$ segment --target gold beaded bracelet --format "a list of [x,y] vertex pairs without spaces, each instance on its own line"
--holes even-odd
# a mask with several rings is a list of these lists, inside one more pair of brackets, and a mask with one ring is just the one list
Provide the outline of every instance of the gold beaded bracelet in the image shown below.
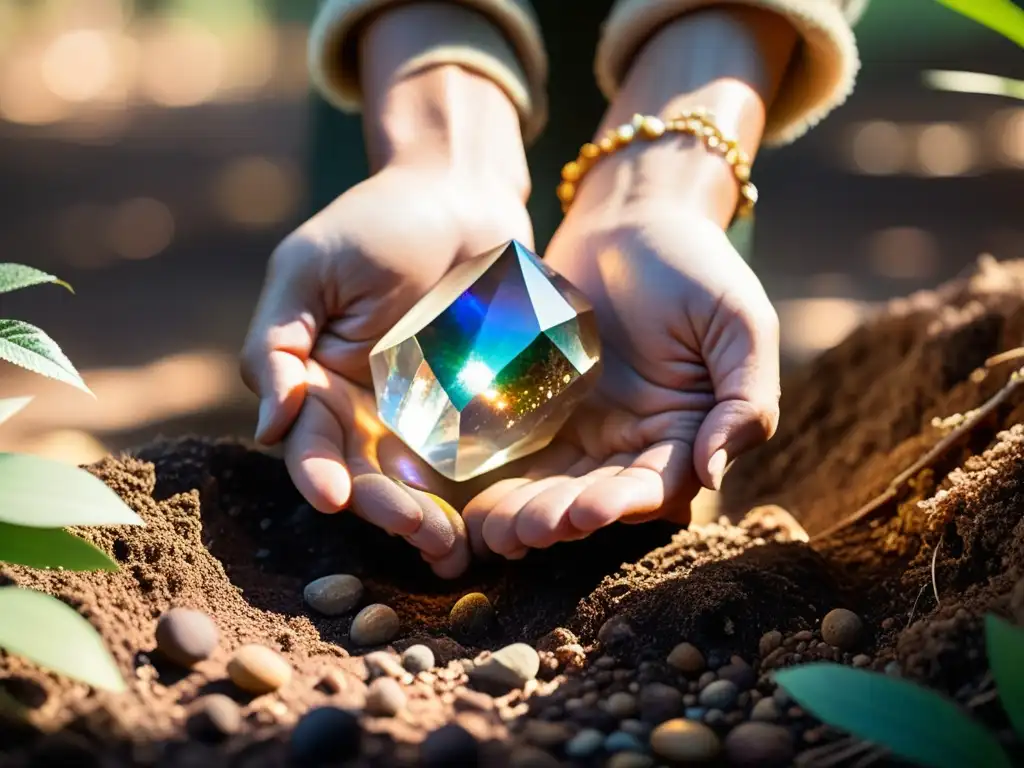
[[608,132],[605,136],[595,143],[587,143],[582,146],[576,159],[566,164],[561,171],[561,182],[557,188],[557,195],[562,204],[563,214],[567,212],[575,197],[578,186],[587,173],[603,156],[610,155],[631,144],[637,139],[651,140],[658,139],[668,133],[678,133],[691,135],[702,141],[709,151],[722,155],[730,167],[740,186],[740,201],[735,215],[742,217],[751,213],[758,198],[757,189],[750,180],[751,169],[749,156],[734,141],[723,136],[710,113],[701,107],[683,112],[671,119],[664,121],[654,116],[634,115],[632,121]]

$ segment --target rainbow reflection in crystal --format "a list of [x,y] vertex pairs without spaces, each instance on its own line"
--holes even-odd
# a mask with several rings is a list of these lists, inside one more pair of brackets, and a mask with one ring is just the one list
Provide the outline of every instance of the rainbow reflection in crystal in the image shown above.
[[592,308],[580,292],[515,240],[455,267],[386,334],[369,354],[380,420],[440,474],[457,481],[466,480],[541,449],[548,444],[576,406],[592,388],[599,373],[600,343]]

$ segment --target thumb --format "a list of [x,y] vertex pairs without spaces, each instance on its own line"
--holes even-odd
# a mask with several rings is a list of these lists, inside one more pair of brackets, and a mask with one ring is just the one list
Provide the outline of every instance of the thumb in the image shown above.
[[306,363],[311,353],[323,315],[321,296],[315,265],[319,261],[318,250],[314,244],[298,236],[292,236],[283,242],[271,256],[264,285],[241,353],[241,370],[243,381],[260,398],[259,413],[255,439],[266,445],[271,445],[281,440],[298,416],[306,391]]
[[702,352],[714,387],[716,403],[707,415],[698,431],[694,445],[694,468],[704,485],[713,490],[719,490],[727,466],[742,453],[767,441],[776,432],[779,416],[779,333],[777,316],[766,296],[761,292],[754,301],[746,297],[742,306],[723,300],[711,321],[707,338],[713,341]]

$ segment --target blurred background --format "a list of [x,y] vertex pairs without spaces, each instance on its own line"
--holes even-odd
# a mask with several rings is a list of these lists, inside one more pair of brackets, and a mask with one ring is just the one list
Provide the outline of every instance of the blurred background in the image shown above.
[[[43,326],[79,368],[98,399],[3,365],[0,397],[34,394],[33,404],[0,429],[0,450],[20,450],[82,463],[164,434],[250,435],[256,406],[238,378],[236,360],[270,250],[311,210],[310,104],[305,65],[305,38],[316,0],[0,0],[0,261],[22,262],[56,274],[74,285],[76,296],[50,285],[0,297],[0,314]],[[793,365],[838,342],[879,301],[933,285],[956,274],[985,252],[1001,260],[1024,257],[1024,105],[1004,98],[932,91],[921,80],[924,70],[946,68],[1024,77],[1024,58],[1013,44],[927,0],[874,0],[857,30],[864,66],[855,97],[803,140],[760,157],[754,175],[762,190],[753,260],[782,318],[785,362]]]

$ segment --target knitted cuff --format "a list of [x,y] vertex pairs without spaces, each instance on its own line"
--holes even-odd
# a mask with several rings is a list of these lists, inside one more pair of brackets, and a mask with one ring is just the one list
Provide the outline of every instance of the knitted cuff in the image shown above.
[[[527,0],[453,0],[452,4],[476,11],[477,21],[471,24],[459,23],[457,33],[439,25],[438,34],[407,62],[399,74],[405,76],[438,64],[456,64],[490,79],[505,91],[519,113],[525,142],[530,142],[539,134],[547,118],[546,84],[547,60],[539,27]],[[343,111],[358,112],[362,103],[358,65],[358,43],[360,30],[370,19],[409,0],[326,0],[321,7],[309,34],[308,63],[312,83],[325,99]]]
[[846,100],[852,91],[860,64],[856,42],[851,28],[867,4],[867,0],[617,0],[604,26],[595,59],[595,72],[598,85],[609,100],[613,98],[638,51],[659,28],[685,13],[710,6],[728,3],[757,7],[772,11],[786,17],[798,32],[800,42],[767,116],[763,143],[767,146],[787,144],[800,137]]

